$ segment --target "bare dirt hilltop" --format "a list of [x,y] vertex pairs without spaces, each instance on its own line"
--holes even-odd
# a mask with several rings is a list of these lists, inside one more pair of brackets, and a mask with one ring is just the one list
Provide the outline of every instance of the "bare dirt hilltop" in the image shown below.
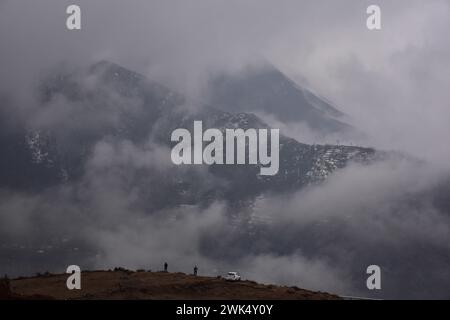
[[55,275],[51,274],[29,278],[11,279],[9,284],[10,288],[3,299],[8,298],[8,294],[13,299],[45,298],[50,299],[188,299],[209,299],[240,300],[279,299],[288,300],[305,299],[309,300],[332,299],[339,299],[338,296],[326,293],[309,291],[293,287],[284,287],[272,285],[264,285],[251,281],[228,282],[220,278],[187,275],[182,273],[150,272],[136,272],[125,270],[118,270],[114,271],[102,271],[82,272],[81,284],[82,290],[67,290],[66,281],[69,275],[65,274]]

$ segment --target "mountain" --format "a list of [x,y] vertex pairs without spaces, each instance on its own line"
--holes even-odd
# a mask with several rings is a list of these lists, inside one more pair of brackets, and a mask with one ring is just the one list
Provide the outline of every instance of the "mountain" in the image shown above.
[[[83,74],[55,74],[41,84],[38,110],[69,108],[64,116],[44,125],[23,126],[15,131],[14,136],[0,140],[3,149],[13,149],[4,161],[8,163],[7,170],[0,170],[3,178],[0,183],[5,187],[42,188],[60,183],[75,182],[85,175],[85,167],[96,145],[102,140],[129,141],[139,146],[144,145],[151,136],[155,143],[169,147],[174,144],[170,142],[171,132],[178,127],[192,129],[194,120],[202,120],[205,128],[243,128],[269,128],[266,124],[253,113],[220,111],[224,104],[208,105],[193,112],[183,110],[184,97],[173,91],[136,73],[109,62],[103,61],[92,66]],[[209,173],[221,181],[220,187],[204,184],[191,176],[193,173],[174,166],[174,174],[166,180],[157,196],[161,199],[160,207],[176,204],[190,204],[221,199],[237,202],[250,200],[266,192],[281,193],[298,190],[304,186],[320,182],[337,169],[342,168],[352,161],[365,163],[374,159],[379,155],[373,149],[338,145],[308,145],[282,135],[281,131],[280,144],[280,170],[276,176],[259,176],[259,165],[213,165],[208,168]],[[343,125],[326,115],[339,112],[324,103],[323,111],[309,103],[317,97],[308,98],[279,72],[272,71],[255,78],[259,80],[251,84],[254,93],[261,84],[261,92],[265,92],[266,85],[278,79],[288,96],[270,96],[269,102],[277,98],[285,110],[293,108],[294,99],[303,99],[302,109],[306,112],[308,121],[315,121],[318,126],[323,120],[335,128]],[[17,181],[16,173],[28,172]],[[268,104],[262,103],[262,108],[269,108]],[[158,176],[157,171],[148,174]]]
[[300,122],[307,125],[316,132],[322,134],[331,134],[335,133],[346,134],[356,133],[355,129],[343,122],[344,114],[329,103],[309,90],[301,87],[269,63],[262,67],[250,67],[236,74],[219,74],[212,78],[210,89],[210,103],[220,109],[232,112],[263,112],[272,116],[283,123],[292,123]]

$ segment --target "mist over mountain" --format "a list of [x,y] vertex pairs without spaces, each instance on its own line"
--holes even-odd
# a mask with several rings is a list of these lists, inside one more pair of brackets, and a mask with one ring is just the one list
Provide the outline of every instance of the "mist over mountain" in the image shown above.
[[308,90],[299,86],[272,65],[267,63],[262,66],[256,67],[249,67],[237,74],[222,74],[213,78],[210,91],[211,103],[219,108],[235,112],[264,112],[275,117],[283,123],[302,122],[318,133],[327,134],[333,133],[350,134],[353,128],[340,120],[345,115],[340,111]]
[[[449,203],[446,199],[448,179],[426,163],[400,153],[343,145],[311,145],[280,134],[280,170],[276,176],[260,176],[258,165],[174,166],[170,159],[170,133],[177,128],[192,128],[193,120],[202,120],[206,128],[269,128],[254,112],[261,101],[264,113],[271,113],[281,121],[302,120],[313,128],[336,131],[352,128],[339,120],[343,115],[328,103],[290,81],[274,68],[244,73],[228,79],[214,80],[211,85],[220,87],[198,108],[189,108],[189,99],[156,81],[110,62],[103,61],[82,69],[54,72],[45,77],[36,88],[35,106],[25,114],[13,111],[13,103],[5,99],[1,107],[0,147],[2,152],[0,172],[0,239],[0,272],[15,275],[34,273],[38,270],[60,271],[74,261],[84,268],[123,266],[133,268],[156,268],[164,260],[169,260],[175,270],[188,270],[197,263],[205,273],[212,275],[237,268],[247,277],[258,281],[300,285],[311,289],[379,297],[448,297],[450,251],[447,239],[450,229]],[[365,287],[365,267],[378,263],[385,271],[382,293],[368,292]]]
[[[194,120],[202,120],[206,128],[218,128],[223,131],[227,128],[268,128],[267,124],[251,113],[232,113],[220,110],[213,105],[207,105],[194,112],[182,108],[186,100],[181,95],[138,74],[106,61],[102,61],[88,68],[86,72],[71,74],[55,74],[45,79],[38,87],[38,101],[42,104],[36,110],[36,116],[14,129],[14,136],[3,139],[2,146],[12,157],[3,157],[4,165],[2,185],[6,187],[15,187],[31,190],[39,190],[44,186],[48,187],[81,179],[85,173],[85,167],[95,149],[101,142],[122,141],[141,147],[151,144],[165,148],[171,147],[170,136],[172,131],[178,128],[192,129]],[[293,191],[323,180],[336,169],[345,167],[350,162],[368,163],[378,157],[374,149],[344,146],[318,145],[307,145],[282,135],[280,143],[280,174],[270,177],[259,176],[259,165],[212,166],[206,170],[215,178],[223,182],[218,191],[215,184],[205,190],[202,182],[193,181],[189,176],[183,178],[186,170],[173,166],[173,179],[167,179],[167,189],[161,196],[161,201],[182,204],[223,199],[236,202],[250,200],[266,192],[281,193]],[[167,154],[165,161],[170,163],[170,158]],[[287,80],[280,78],[281,83]]]

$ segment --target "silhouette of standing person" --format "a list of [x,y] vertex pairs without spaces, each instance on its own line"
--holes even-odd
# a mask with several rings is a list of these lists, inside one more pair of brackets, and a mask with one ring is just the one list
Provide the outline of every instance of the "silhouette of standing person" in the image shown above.
[[198,267],[195,265],[194,270],[194,276],[197,276],[198,271]]
[[168,264],[166,261],[164,264],[164,272],[167,272],[168,270]]

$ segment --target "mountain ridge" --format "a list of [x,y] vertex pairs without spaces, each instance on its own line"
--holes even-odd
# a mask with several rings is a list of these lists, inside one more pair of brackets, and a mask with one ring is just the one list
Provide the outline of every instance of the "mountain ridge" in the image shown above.
[[[149,136],[162,145],[171,146],[170,135],[175,128],[191,128],[194,120],[203,120],[205,128],[252,128],[259,129],[270,127],[255,115],[247,112],[227,112],[208,105],[194,112],[182,110],[182,106],[185,101],[181,95],[132,71],[110,62],[102,61],[89,68],[89,77],[96,76],[94,88],[91,84],[86,85],[75,75],[52,76],[49,81],[42,84],[44,96],[43,108],[53,104],[55,100],[62,96],[76,106],[71,109],[70,117],[61,120],[68,125],[59,125],[53,128],[41,128],[29,130],[23,133],[26,150],[21,151],[28,154],[30,164],[36,167],[36,174],[42,176],[52,168],[57,168],[50,179],[41,179],[52,184],[56,181],[66,182],[83,176],[84,167],[96,144],[109,136],[121,140],[128,140],[139,146],[146,142]],[[260,177],[257,173],[259,169],[258,165],[234,166],[211,166],[209,170],[215,175],[227,180],[231,185],[226,192],[233,200],[240,193],[232,190],[247,189],[245,193],[254,196],[266,191],[277,192],[293,191],[311,183],[320,182],[335,170],[342,168],[352,161],[365,163],[374,159],[378,156],[374,149],[349,146],[308,145],[287,137],[281,133],[280,142],[280,174],[273,177]],[[242,177],[246,177],[245,184],[241,182]],[[91,119],[97,119],[95,123],[90,124]]]

